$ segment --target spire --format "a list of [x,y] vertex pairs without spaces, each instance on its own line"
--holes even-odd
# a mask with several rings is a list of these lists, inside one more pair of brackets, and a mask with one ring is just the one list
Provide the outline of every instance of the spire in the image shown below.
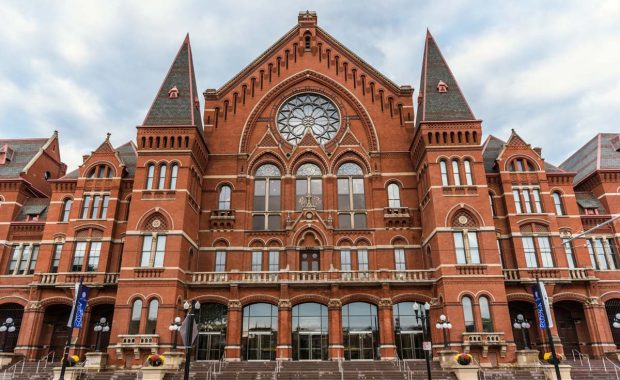
[[476,120],[452,73],[433,37],[427,29],[422,68],[420,86],[420,94],[418,100],[418,111],[416,121],[416,125],[424,121]]
[[151,106],[143,123],[144,126],[197,126],[202,132],[202,122],[200,114],[200,105],[194,72],[194,68],[190,42],[188,33],[185,38]]

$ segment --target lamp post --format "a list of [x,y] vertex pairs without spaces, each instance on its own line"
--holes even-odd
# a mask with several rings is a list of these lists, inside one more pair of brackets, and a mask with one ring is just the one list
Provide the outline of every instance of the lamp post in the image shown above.
[[4,323],[0,326],[0,332],[5,333],[2,348],[2,352],[5,352],[6,342],[8,338],[8,333],[11,333],[16,331],[16,327],[13,318],[9,317],[8,317]]
[[452,325],[444,314],[441,314],[438,321],[436,324],[436,328],[443,331],[444,348],[448,350],[448,330],[452,328]]
[[96,352],[100,352],[100,336],[102,332],[106,333],[110,331],[110,326],[105,317],[101,317],[99,321],[96,324],[95,322],[94,331],[97,333],[95,349],[96,349]]
[[[423,338],[423,342],[427,342],[427,332],[428,334],[428,338],[429,344],[431,341],[431,336],[430,331],[427,331],[429,324],[429,315],[430,305],[427,301],[423,306],[418,303],[416,301],[413,305],[414,313],[417,323],[422,325]],[[423,349],[425,357],[427,372],[427,376],[428,380],[432,380],[431,370],[430,365],[430,354],[429,350]]]
[[613,323],[613,327],[617,329],[620,329],[620,313],[616,313],[618,314],[615,314]]
[[171,324],[170,323],[169,330],[172,332],[173,336],[173,344],[172,348],[175,352],[177,349],[177,334],[181,327],[181,317],[177,316]]
[[201,304],[197,301],[193,302],[193,306],[189,301],[185,301],[183,306],[186,312],[186,331],[185,342],[186,356],[185,363],[184,380],[189,380],[190,362],[191,351],[193,331],[193,324],[194,312],[200,309]]
[[524,344],[524,349],[527,350],[529,349],[526,334],[526,330],[530,328],[531,326],[528,320],[526,320],[522,314],[518,314],[513,324],[513,327],[518,330],[521,330],[523,340]]

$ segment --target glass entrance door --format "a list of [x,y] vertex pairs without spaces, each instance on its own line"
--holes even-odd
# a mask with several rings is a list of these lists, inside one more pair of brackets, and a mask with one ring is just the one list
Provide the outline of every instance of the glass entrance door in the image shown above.
[[274,360],[274,343],[272,339],[272,332],[252,332],[248,335],[247,346],[247,360]]
[[370,360],[374,359],[374,337],[372,331],[351,331],[349,335],[349,344],[350,360]]
[[397,347],[400,358],[405,359],[424,359],[423,342],[423,336],[422,331],[401,331],[397,333]]
[[224,336],[219,332],[203,332],[199,333],[198,340],[196,355],[196,360],[218,360],[222,357],[224,344]]
[[327,360],[327,353],[324,349],[326,337],[322,332],[309,332],[299,332],[297,339],[297,360]]

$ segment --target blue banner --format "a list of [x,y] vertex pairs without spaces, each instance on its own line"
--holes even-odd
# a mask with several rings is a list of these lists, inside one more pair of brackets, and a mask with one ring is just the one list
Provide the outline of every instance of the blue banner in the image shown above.
[[536,316],[538,320],[540,329],[547,329],[547,321],[545,307],[543,299],[543,295],[538,284],[532,286],[532,290],[536,307]]
[[75,311],[75,316],[73,320],[73,328],[81,328],[82,326],[84,313],[86,309],[88,300],[88,288],[80,283],[77,292],[76,296]]

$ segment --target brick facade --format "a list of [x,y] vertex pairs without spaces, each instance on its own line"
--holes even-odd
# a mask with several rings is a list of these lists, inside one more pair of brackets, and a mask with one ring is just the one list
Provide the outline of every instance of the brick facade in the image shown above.
[[[298,25],[218,90],[206,89],[202,115],[189,37],[184,41],[134,141],[114,148],[108,138],[69,174],[59,159],[57,134],[42,140],[0,140],[28,162],[15,171],[0,172],[0,224],[1,258],[0,317],[14,316],[19,322],[18,333],[4,338],[11,349],[33,360],[52,350],[62,353],[74,282],[81,280],[91,287],[85,329],[74,331],[75,351],[80,354],[93,350],[97,338],[91,327],[103,316],[112,324],[102,342],[115,366],[140,365],[147,353],[170,351],[175,336],[168,328],[187,300],[200,301],[199,338],[193,354],[195,359],[304,359],[421,357],[422,331],[414,316],[413,303],[428,304],[434,350],[443,348],[443,332],[433,326],[445,314],[453,326],[447,333],[448,345],[455,350],[470,350],[483,362],[512,362],[524,341],[512,324],[518,313],[533,321],[534,311],[530,287],[538,277],[546,283],[556,321],[552,332],[560,348],[600,356],[620,343],[609,322],[619,305],[618,220],[572,241],[570,256],[562,241],[620,214],[620,154],[617,134],[600,134],[558,168],[545,162],[540,152],[513,132],[506,142],[484,134],[431,34],[427,34],[416,116],[413,105],[413,88],[394,84],[316,25],[316,13],[300,13]],[[317,132],[328,108],[335,107],[336,130],[326,136]],[[544,334],[534,325],[528,333],[530,345],[544,352]],[[576,165],[603,150],[610,156],[590,169]],[[293,140],[279,131],[286,122],[300,126]],[[286,116],[284,104],[291,100],[305,102]],[[22,144],[38,144],[31,155]],[[327,99],[322,108],[312,108],[318,99]]]

